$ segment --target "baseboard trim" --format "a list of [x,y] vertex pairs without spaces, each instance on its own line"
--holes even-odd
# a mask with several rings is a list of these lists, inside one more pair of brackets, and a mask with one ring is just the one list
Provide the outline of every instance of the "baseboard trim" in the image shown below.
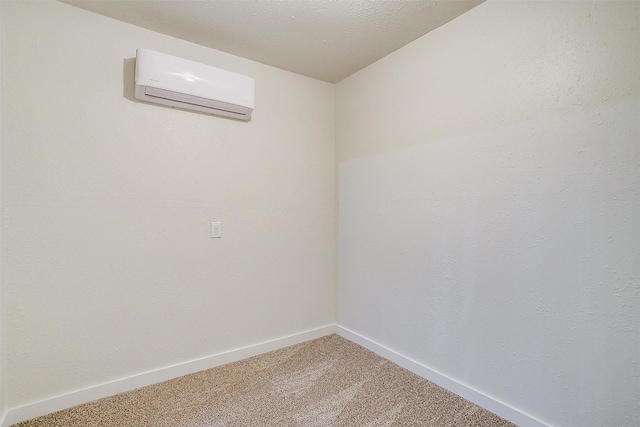
[[468,400],[521,427],[548,427],[550,426],[528,414],[441,373],[407,357],[360,334],[338,325],[337,330],[338,335],[362,346],[373,352],[422,377]]
[[197,359],[138,374],[75,391],[8,410],[0,415],[0,427],[8,427],[16,423],[99,399],[189,374],[240,360],[335,333],[366,348],[408,370],[522,427],[549,427],[548,425],[528,414],[409,358],[364,336],[339,325],[332,324],[318,328]]
[[16,423],[99,399],[171,379],[240,360],[335,333],[337,333],[337,327],[334,323],[319,328],[298,333],[217,354],[134,375],[109,382],[89,387],[8,410],[0,418],[0,427],[8,427]]

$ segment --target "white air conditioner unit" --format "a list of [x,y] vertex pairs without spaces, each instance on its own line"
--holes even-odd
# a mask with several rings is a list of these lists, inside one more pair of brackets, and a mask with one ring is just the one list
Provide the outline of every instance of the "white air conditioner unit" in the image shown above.
[[202,112],[244,120],[249,120],[254,109],[255,82],[252,78],[196,62],[146,49],[138,49],[136,59],[135,82],[135,98],[142,101]]

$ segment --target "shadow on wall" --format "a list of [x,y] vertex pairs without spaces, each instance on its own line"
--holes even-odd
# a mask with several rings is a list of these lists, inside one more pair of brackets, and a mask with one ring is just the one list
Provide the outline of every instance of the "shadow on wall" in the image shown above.
[[135,82],[135,58],[125,58],[123,61],[123,97],[134,102],[139,102],[134,98]]

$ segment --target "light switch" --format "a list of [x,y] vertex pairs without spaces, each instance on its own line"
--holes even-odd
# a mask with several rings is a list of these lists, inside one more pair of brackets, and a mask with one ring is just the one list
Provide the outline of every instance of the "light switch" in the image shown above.
[[211,237],[214,238],[220,238],[222,237],[222,233],[221,222],[212,221],[211,224]]

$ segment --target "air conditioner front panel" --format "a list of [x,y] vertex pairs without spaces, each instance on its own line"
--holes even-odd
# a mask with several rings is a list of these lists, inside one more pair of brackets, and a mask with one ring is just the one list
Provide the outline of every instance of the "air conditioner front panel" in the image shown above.
[[186,109],[190,109],[230,117],[245,119],[250,118],[254,105],[255,82],[252,78],[203,64],[145,49],[137,49],[135,84],[136,85],[135,96],[139,100]]

